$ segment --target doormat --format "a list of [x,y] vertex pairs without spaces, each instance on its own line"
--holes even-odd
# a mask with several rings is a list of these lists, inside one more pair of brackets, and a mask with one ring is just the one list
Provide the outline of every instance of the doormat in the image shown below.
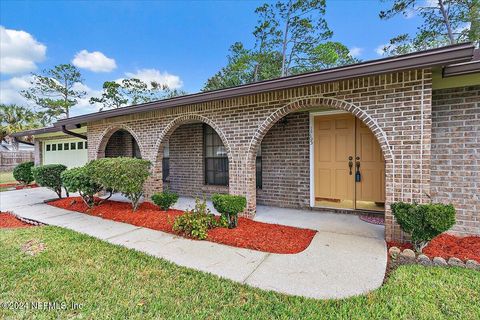
[[385,224],[385,220],[384,217],[376,216],[361,215],[359,216],[360,220],[365,221],[365,222],[377,225],[383,225]]

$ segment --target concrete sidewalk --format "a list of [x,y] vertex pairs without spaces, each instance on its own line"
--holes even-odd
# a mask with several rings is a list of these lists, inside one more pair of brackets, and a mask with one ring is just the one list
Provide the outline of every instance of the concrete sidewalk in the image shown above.
[[382,228],[362,222],[358,217],[298,210],[294,213],[277,208],[258,215],[257,219],[268,222],[287,223],[319,230],[309,247],[301,253],[292,255],[272,254],[251,250],[231,247],[210,242],[190,240],[162,232],[103,219],[46,205],[42,200],[52,198],[56,195],[45,188],[0,192],[0,211],[9,211],[26,218],[84,233],[109,242],[144,252],[151,255],[168,260],[177,264],[264,289],[295,295],[316,298],[341,298],[361,294],[377,288],[382,284],[386,265],[386,244],[379,234]]

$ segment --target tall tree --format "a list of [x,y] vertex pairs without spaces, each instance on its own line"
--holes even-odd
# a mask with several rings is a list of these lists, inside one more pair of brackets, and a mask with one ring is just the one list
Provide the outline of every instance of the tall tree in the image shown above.
[[[12,104],[7,105],[5,104],[0,104],[0,140],[7,141],[9,135],[13,133],[19,132],[31,129],[38,128],[42,126],[40,119],[36,113],[25,107]],[[18,145],[14,143],[14,147],[18,149]],[[31,140],[31,137],[27,137],[27,139]]]
[[207,91],[229,87],[305,72],[338,66],[359,61],[351,56],[348,48],[338,42],[325,41],[332,36],[324,17],[326,4],[324,0],[287,0],[274,3],[266,3],[254,10],[258,17],[253,33],[255,44],[253,49],[247,49],[240,41],[230,46],[227,65],[206,81],[203,91]]
[[266,4],[261,7],[267,17],[272,20],[271,25],[273,29],[269,34],[272,38],[271,43],[278,44],[282,59],[281,76],[288,76],[292,67],[303,68],[311,50],[332,36],[332,31],[328,28],[326,20],[324,18],[326,8],[326,4],[325,0],[289,0],[287,1],[279,1],[274,4]]
[[85,91],[77,89],[79,84],[83,84],[83,80],[79,71],[76,67],[71,64],[60,64],[49,70],[44,70],[42,75],[37,74],[33,74],[33,79],[31,82],[32,87],[21,92],[23,96],[36,104],[47,118],[52,119],[56,119],[64,117],[69,118],[71,108],[77,104],[79,99],[86,95]]
[[169,98],[187,94],[183,90],[171,89],[167,86],[156,82],[152,82],[148,84],[139,79],[133,78],[127,78],[120,81],[108,81],[104,82],[102,95],[99,97],[91,97],[89,101],[92,104],[99,103],[103,105],[100,110],[120,108],[129,105],[136,105],[142,103]]
[[452,44],[471,41],[475,43],[478,47],[480,44],[480,0],[431,0],[427,1],[423,0],[381,0],[386,1],[393,2],[392,7],[385,11],[381,11],[379,15],[381,19],[387,20],[399,15],[405,15],[418,14],[423,21],[422,25],[418,28],[416,34],[412,35],[405,33],[399,35],[391,39],[389,44],[385,46],[384,52],[389,55],[394,55],[417,51]]

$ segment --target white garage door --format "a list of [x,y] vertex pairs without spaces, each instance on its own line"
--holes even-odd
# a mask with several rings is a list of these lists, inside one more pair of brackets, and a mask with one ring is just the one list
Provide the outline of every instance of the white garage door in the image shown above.
[[88,159],[87,152],[87,140],[78,139],[72,138],[74,139],[68,139],[50,140],[43,142],[43,164],[64,164],[69,168],[82,166],[86,164]]

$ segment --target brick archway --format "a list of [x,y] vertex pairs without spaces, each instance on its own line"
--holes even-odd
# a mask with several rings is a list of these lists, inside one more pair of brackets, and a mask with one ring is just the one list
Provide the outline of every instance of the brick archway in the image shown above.
[[95,155],[95,159],[104,158],[105,154],[106,147],[109,141],[113,134],[121,130],[128,132],[135,140],[139,147],[142,158],[146,153],[138,136],[132,128],[127,125],[123,124],[115,124],[117,125],[112,125],[108,127],[102,132],[101,137],[98,144],[95,149],[96,150]]
[[244,160],[246,177],[245,186],[247,201],[247,216],[254,216],[256,209],[255,164],[255,159],[257,151],[263,139],[269,130],[281,119],[285,116],[295,111],[323,106],[346,111],[352,114],[365,123],[375,136],[382,150],[385,161],[386,179],[385,183],[386,193],[385,210],[386,224],[393,220],[389,206],[393,200],[393,196],[392,192],[394,183],[394,156],[385,132],[379,125],[370,115],[360,108],[352,103],[334,98],[324,97],[310,97],[291,102],[279,108],[269,115],[257,128],[249,143]]
[[216,131],[225,147],[230,166],[233,162],[230,144],[222,130],[215,122],[208,118],[197,114],[187,114],[185,115],[179,116],[169,122],[162,131],[156,141],[152,158],[153,167],[151,172],[152,174],[148,181],[146,193],[150,195],[155,192],[159,192],[163,188],[162,173],[162,169],[163,149],[166,142],[176,129],[183,125],[193,123],[199,122],[207,124]]

